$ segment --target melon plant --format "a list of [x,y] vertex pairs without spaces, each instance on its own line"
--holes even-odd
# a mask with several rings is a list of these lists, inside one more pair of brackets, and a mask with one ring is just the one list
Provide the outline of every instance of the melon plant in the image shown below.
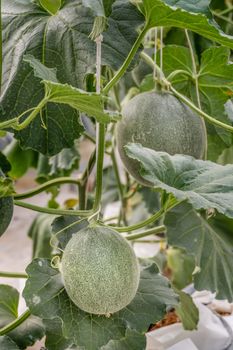
[[135,296],[138,287],[140,274],[138,261],[132,248],[127,241],[117,232],[109,228],[97,226],[90,226],[74,234],[68,243],[64,251],[61,264],[61,271],[65,288],[71,300],[81,309],[91,314],[104,315],[109,315],[120,310],[129,304]]
[[[190,295],[186,295],[187,284],[192,283],[196,290],[210,290],[218,299],[233,301],[233,151],[233,128],[232,117],[233,75],[232,52],[233,46],[232,1],[214,0],[173,1],[169,0],[2,0],[0,8],[1,51],[0,68],[0,167],[10,180],[0,182],[0,236],[4,233],[10,222],[14,206],[16,220],[11,234],[0,237],[0,278],[22,278],[26,280],[23,296],[28,308],[18,315],[18,292],[0,285],[0,348],[25,349],[43,336],[41,347],[51,350],[81,349],[86,350],[146,350],[146,332],[166,316],[166,311],[172,308],[178,313],[184,328],[190,331],[198,327],[198,311]],[[27,219],[34,257],[28,267],[23,266],[21,271],[15,250],[20,251],[21,263],[28,260],[28,247],[24,250],[21,239],[26,232],[17,223]],[[170,251],[180,252],[171,264]],[[8,264],[17,266],[17,271],[5,268]],[[27,210],[38,213],[30,216],[23,213]],[[121,166],[118,151],[125,167]]]
[[148,148],[158,151],[163,151],[172,155],[177,154],[183,154],[192,156],[199,159],[204,157],[206,150],[206,134],[204,120],[194,112],[186,105],[170,93],[166,92],[149,91],[138,95],[131,99],[124,107],[122,111],[123,120],[117,126],[117,132],[116,130],[118,150],[124,165],[131,175],[142,185],[150,185],[140,174],[140,168],[138,162],[129,158],[126,154],[124,147],[129,143],[139,143]]

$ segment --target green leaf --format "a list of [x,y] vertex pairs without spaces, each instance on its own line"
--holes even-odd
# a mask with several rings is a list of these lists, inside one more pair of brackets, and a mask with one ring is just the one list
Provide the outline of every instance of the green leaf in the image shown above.
[[182,249],[173,248],[169,248],[167,251],[167,264],[172,273],[172,280],[171,278],[172,283],[176,288],[181,289],[185,288],[186,286],[192,282],[192,274],[194,270],[195,266],[195,262],[193,257],[189,255]]
[[209,219],[202,216],[192,209],[191,205],[186,203],[175,207],[172,211],[167,213],[165,219],[165,223],[167,230],[168,241],[169,245],[186,249],[187,253],[194,256],[197,268],[197,271],[194,276],[194,285],[197,290],[202,290],[206,289],[216,293],[216,298],[233,300],[233,267],[232,260],[233,238],[233,223],[232,219],[228,219],[221,215],[217,215]]
[[1,177],[0,175],[0,198],[4,197],[8,197],[15,193],[15,192],[12,179],[5,177]]
[[23,61],[29,63],[34,72],[34,76],[42,80],[47,80],[53,82],[58,83],[57,76],[57,69],[53,68],[48,68],[37,59],[33,56],[29,54],[23,56]]
[[11,169],[11,165],[4,154],[1,151],[0,154],[0,167],[1,171],[5,174],[9,173]]
[[55,350],[59,350],[70,349],[78,350],[76,346],[71,346],[73,345],[72,341],[69,340],[63,337],[62,332],[62,323],[61,319],[57,318],[55,318],[51,320],[43,320],[44,326],[45,324],[46,334],[46,339],[45,344],[48,349]]
[[15,343],[7,336],[4,336],[0,337],[0,346],[1,350],[19,350],[19,347],[15,344],[17,343]]
[[51,234],[52,236],[52,230],[51,225],[55,217],[55,216],[48,214],[38,214],[38,215],[33,221],[30,227],[28,232],[28,236],[32,239],[33,243],[33,258],[51,258],[52,254],[52,248],[50,244]]
[[114,121],[114,114],[112,118],[110,114],[104,111],[104,103],[106,98],[99,94],[87,92],[83,90],[74,87],[68,84],[61,84],[57,81],[55,69],[50,69],[44,66],[41,62],[30,55],[24,56],[24,61],[28,62],[33,69],[35,77],[42,79],[42,82],[45,86],[46,101],[49,103],[66,104],[73,108],[85,113],[91,116],[96,118],[98,122],[106,123]]
[[[5,121],[17,117],[27,109],[35,108],[44,96],[44,86],[40,83],[41,79],[34,77],[33,69],[28,63],[23,61],[24,54],[29,54],[42,61],[45,67],[57,69],[57,79],[62,83],[83,89],[85,75],[95,69],[96,51],[96,45],[89,37],[94,21],[94,17],[89,9],[81,5],[81,0],[67,0],[55,16],[50,16],[30,1],[24,2],[20,0],[3,0],[2,8],[3,16],[3,72],[0,120]],[[67,105],[49,103],[43,110],[27,128],[14,134],[23,148],[30,148],[50,156],[58,153],[64,148],[72,147],[74,140],[78,139],[84,130],[79,120],[79,115],[77,111]],[[102,65],[107,65],[116,70],[121,66],[138,35],[136,29],[142,22],[142,16],[133,5],[128,2],[117,0],[110,17],[108,30],[104,34],[104,41],[102,47]]]
[[118,340],[110,340],[108,344],[102,347],[101,346],[101,350],[127,350],[131,349],[136,350],[141,350],[146,349],[146,337],[143,335],[133,330],[127,328],[125,336],[122,339]]
[[196,13],[202,13],[209,16],[210,15],[210,11],[209,6],[211,1],[209,0],[189,0],[188,2],[185,0],[164,0],[164,1],[167,5],[177,7],[189,12]]
[[187,200],[196,209],[215,209],[220,213],[224,214],[229,217],[233,218],[233,210],[232,206],[233,196],[233,165],[228,165],[224,166],[208,161],[197,160],[190,156],[178,155],[171,156],[164,152],[159,152],[143,147],[139,144],[129,143],[125,148],[126,152],[129,157],[138,161],[141,166],[141,175],[154,186],[155,189],[163,189],[168,193],[173,194],[178,200],[182,201]]
[[40,184],[51,179],[59,177],[68,176],[76,169],[78,169],[79,165],[80,155],[78,149],[78,144],[75,142],[74,146],[70,148],[66,148],[56,155],[49,158],[43,155],[39,155],[37,170],[37,180]]
[[[62,249],[64,249],[69,240],[71,239],[72,235],[76,233],[82,229],[88,226],[88,224],[89,224],[87,220],[83,220],[82,222],[79,222],[80,220],[81,218],[77,216],[62,216],[55,218],[51,225],[52,227],[52,231],[56,238],[59,242]],[[61,231],[61,230],[63,231],[59,234],[57,233]],[[80,223],[74,224],[77,222],[78,222]]]
[[52,15],[55,15],[58,11],[60,9],[62,2],[61,4],[61,0],[39,0],[39,1],[41,5],[46,11]]
[[191,7],[186,1],[177,1],[147,0],[143,0],[143,8],[145,15],[146,21],[146,25],[147,29],[159,26],[167,27],[172,26],[176,27],[189,29],[209,39],[229,47],[233,49],[233,42],[232,37],[226,34],[220,30],[218,26],[213,19],[208,19],[206,16],[206,1],[203,6],[197,6],[195,11],[194,9],[196,1],[191,3]]
[[180,299],[180,303],[175,308],[176,312],[181,320],[184,328],[186,330],[196,330],[199,320],[199,311],[195,304],[194,303],[192,297],[188,294],[187,294],[182,291],[175,289],[176,293],[178,294]]
[[[26,320],[22,324],[12,331],[8,333],[8,336],[18,345],[20,349],[24,349],[28,346],[32,345],[38,340],[42,338],[44,334],[44,327],[41,321],[37,316],[31,316]],[[11,286],[5,285],[0,285],[0,329],[16,319],[18,316],[19,292]]]
[[85,113],[92,117],[95,117],[98,122],[103,123],[108,123],[119,120],[121,118],[118,116],[104,111],[104,98],[99,94],[86,92],[80,89],[75,88],[71,85],[65,84],[54,83],[50,81],[43,81],[46,91],[48,102],[59,104],[66,104],[73,108]]
[[16,180],[23,176],[32,165],[34,161],[35,157],[35,153],[31,150],[25,150],[23,151],[19,144],[18,140],[14,140],[4,149],[4,153],[7,157],[7,158],[11,165],[11,169],[8,173],[10,177]]
[[141,279],[138,291],[134,300],[124,309],[114,314],[109,317],[92,315],[84,312],[75,306],[68,297],[64,289],[59,272],[51,267],[49,260],[36,259],[28,266],[27,271],[29,278],[26,284],[23,294],[32,313],[46,319],[51,319],[59,317],[63,322],[63,335],[84,349],[100,349],[103,345],[108,345],[109,341],[120,341],[117,345],[121,343],[125,344],[130,343],[132,335],[128,328],[132,329],[137,332],[144,333],[148,330],[150,324],[160,320],[165,314],[167,305],[177,305],[177,300],[176,295],[169,287],[168,281],[158,273],[158,268],[154,265],[144,268],[141,273]]

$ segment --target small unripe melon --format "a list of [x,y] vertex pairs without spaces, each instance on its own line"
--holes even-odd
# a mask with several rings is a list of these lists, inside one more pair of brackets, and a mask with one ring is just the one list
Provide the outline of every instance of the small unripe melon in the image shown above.
[[68,295],[75,305],[84,311],[92,314],[107,315],[117,312],[129,304],[135,296],[138,288],[140,274],[138,261],[132,248],[125,238],[112,229],[106,227],[96,226],[82,229],[71,238],[64,251],[61,264],[61,271],[65,288]]
[[131,99],[125,106],[122,111],[122,120],[118,123],[116,132],[118,149],[121,158],[124,165],[130,174],[141,184],[147,186],[151,184],[141,177],[139,163],[127,156],[123,147],[129,143],[139,143],[143,146],[154,150],[166,152],[172,155],[177,154],[189,155],[201,160],[204,157],[206,149],[206,134],[204,122],[200,117],[187,106],[173,95],[167,92],[160,92],[152,91],[140,94]]
[[[6,197],[0,198],[0,236],[5,232],[9,225],[12,219],[13,213],[13,198],[9,196],[10,197]],[[0,168],[0,177],[3,177],[4,175]]]

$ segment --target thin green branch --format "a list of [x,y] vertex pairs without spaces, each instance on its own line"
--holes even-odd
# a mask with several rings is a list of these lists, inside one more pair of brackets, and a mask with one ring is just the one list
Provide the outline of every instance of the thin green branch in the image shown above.
[[[220,15],[228,14],[229,12],[233,11],[233,6],[231,6],[219,12],[216,11],[216,13],[218,13]],[[212,12],[215,13],[215,11]]]
[[24,322],[31,314],[31,313],[29,309],[28,308],[25,312],[16,319],[4,327],[0,329],[0,336],[2,336],[10,332],[16,328]]
[[7,278],[28,278],[28,275],[26,273],[22,272],[10,272],[0,271],[0,277]]
[[87,217],[93,214],[93,210],[67,210],[50,208],[46,208],[38,206],[23,202],[15,200],[14,203],[17,206],[19,206],[30,210],[39,212],[44,213],[55,215],[74,216]]
[[129,66],[131,62],[139,48],[147,32],[147,28],[145,27],[140,33],[132,48],[123,64],[116,74],[114,76],[102,90],[103,94],[107,94],[110,90],[120,79],[124,74]]
[[160,218],[163,216],[164,212],[162,209],[161,210],[157,212],[149,218],[136,224],[130,226],[120,227],[113,227],[114,229],[115,230],[119,232],[128,232],[132,231],[137,230],[144,227],[149,225],[155,222]]
[[212,124],[213,124],[227,130],[233,133],[233,127],[222,122],[208,115],[208,114],[201,110],[196,106],[187,98],[183,95],[181,94],[175,89],[171,86],[170,89],[173,93],[176,96],[192,109],[197,112],[200,116],[204,117],[206,120]]
[[67,177],[62,177],[60,178],[54,179],[46,182],[39,186],[33,189],[23,193],[18,193],[14,195],[14,198],[17,199],[24,199],[35,196],[36,195],[44,191],[53,186],[71,183],[71,184],[75,184],[77,185],[79,184],[79,180],[77,180]]
[[213,11],[214,16],[216,16],[216,17],[221,19],[232,25],[233,25],[233,21],[229,18],[222,15],[215,11]]
[[130,241],[135,240],[155,234],[162,233],[166,230],[166,227],[163,225],[156,227],[138,233],[132,234],[125,236],[126,239]]
[[192,78],[191,72],[190,74],[188,71],[182,70],[176,70],[172,72],[172,74],[171,72],[169,76],[167,76],[167,80],[171,81],[175,76],[181,74],[186,75],[191,78]]
[[[160,210],[147,219],[136,224],[129,226],[125,227],[121,227],[113,226],[114,229],[119,232],[128,232],[140,229],[141,228],[145,227],[155,222],[163,216],[165,212],[163,207]],[[176,206],[181,203],[181,202],[174,198],[169,201],[165,209],[166,209],[166,212],[170,210]]]

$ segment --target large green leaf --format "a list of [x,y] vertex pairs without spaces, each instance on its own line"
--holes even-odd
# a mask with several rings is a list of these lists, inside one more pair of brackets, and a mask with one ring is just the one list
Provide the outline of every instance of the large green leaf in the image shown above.
[[163,189],[168,193],[173,194],[177,199],[182,201],[187,200],[196,209],[215,209],[219,212],[229,217],[233,218],[233,209],[232,205],[233,199],[233,165],[222,166],[209,161],[197,160],[190,156],[178,155],[172,156],[164,152],[159,152],[143,147],[139,144],[132,143],[125,146],[126,153],[129,157],[138,161],[141,166],[141,175],[157,189]]
[[[2,5],[3,19],[3,75],[2,98],[0,120],[4,121],[16,117],[29,108],[35,107],[44,95],[44,88],[39,79],[33,76],[33,69],[28,63],[23,61],[23,56],[30,53],[48,67],[57,69],[57,78],[62,84],[66,83],[79,88],[84,88],[84,78],[87,73],[95,69],[95,43],[88,37],[93,25],[94,17],[91,10],[81,5],[81,0],[67,0],[56,15],[51,16],[31,2],[23,2],[19,0],[4,0]],[[25,129],[15,134],[23,148],[31,148],[47,155],[53,155],[59,152],[64,148],[68,148],[72,146],[75,139],[78,139],[83,131],[83,127],[79,121],[79,115],[77,111],[67,105],[49,103],[40,116],[38,115],[32,123]],[[123,62],[137,36],[136,28],[142,23],[142,17],[135,7],[128,2],[119,0],[114,4],[112,14],[109,20],[109,28],[104,34],[104,41],[102,47],[102,65],[108,65],[114,69],[118,69]]]
[[16,343],[12,341],[10,337],[6,336],[1,336],[0,339],[0,346],[1,350],[19,350],[19,348],[16,344]]
[[[189,29],[207,38],[222,44],[229,47],[233,48],[233,38],[221,31],[217,25],[213,20],[206,17],[207,13],[209,16],[208,7],[206,6],[206,2],[196,1],[192,1],[188,3],[187,1],[159,0],[143,0],[143,10],[145,14],[147,28],[151,28],[159,26],[167,27],[170,26]],[[198,5],[195,10],[195,4]]]
[[216,293],[216,298],[233,300],[233,220],[220,215],[207,219],[199,214],[188,204],[184,203],[179,205],[166,215],[165,220],[165,224],[167,228],[168,242],[170,245],[186,249],[187,253],[195,256],[196,264],[198,268],[194,276],[195,289],[200,290],[206,289]]
[[150,324],[160,320],[165,314],[167,305],[177,305],[177,300],[176,295],[169,287],[169,283],[165,278],[158,274],[158,270],[156,266],[152,265],[143,269],[141,273],[141,279],[138,291],[134,300],[124,309],[112,315],[108,318],[89,314],[82,311],[75,306],[68,297],[63,286],[60,273],[50,266],[50,261],[42,259],[36,259],[31,263],[27,269],[29,278],[23,293],[28,306],[32,313],[46,319],[51,319],[59,317],[63,322],[63,335],[68,338],[83,349],[91,350],[100,349],[103,345],[107,346],[110,341],[116,341],[117,349],[125,349],[125,344],[130,344],[132,333],[127,328],[133,329],[137,332],[142,333],[146,332]]
[[45,87],[45,91],[46,99],[47,103],[52,102],[50,103],[64,104],[68,105],[74,109],[76,109],[80,112],[86,113],[88,115],[96,118],[98,122],[105,123],[109,122],[114,121],[114,116],[111,117],[110,113],[104,112],[104,106],[105,98],[99,94],[87,92],[83,90],[74,87],[68,84],[60,84],[56,77],[56,70],[45,67],[40,61],[36,59],[31,55],[24,55],[24,61],[28,62],[33,69],[35,77],[41,78]]
[[47,11],[52,15],[55,15],[60,8],[62,3],[61,0],[39,0],[40,5]]
[[[20,349],[24,349],[28,346],[32,345],[38,340],[42,338],[44,334],[44,327],[41,321],[37,316],[31,316],[19,326],[12,331],[8,333],[8,336],[18,345]],[[0,328],[15,320],[18,316],[18,312],[19,294],[17,290],[10,286],[6,285],[0,285]]]

